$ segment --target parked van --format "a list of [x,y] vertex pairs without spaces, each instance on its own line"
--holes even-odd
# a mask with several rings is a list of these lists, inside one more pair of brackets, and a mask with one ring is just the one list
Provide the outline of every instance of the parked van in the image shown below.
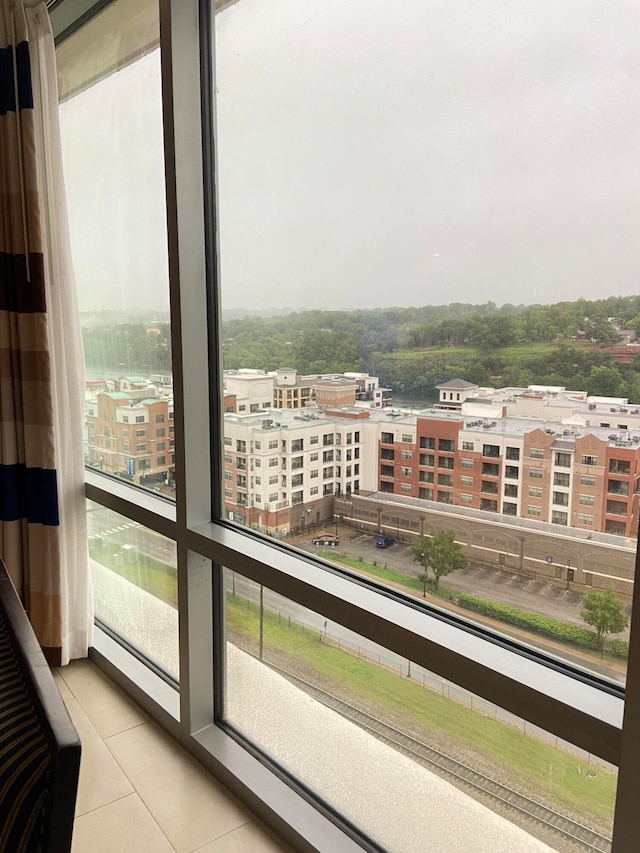
[[387,548],[394,544],[394,540],[391,536],[383,535],[377,538],[376,546],[379,548]]

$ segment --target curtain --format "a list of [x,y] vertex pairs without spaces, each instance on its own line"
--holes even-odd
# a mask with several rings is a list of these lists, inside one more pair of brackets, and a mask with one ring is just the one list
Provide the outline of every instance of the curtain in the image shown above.
[[83,357],[70,255],[59,138],[54,48],[45,4],[24,11],[22,0],[0,0],[0,550],[49,662],[58,665],[85,655],[92,635],[83,475]]

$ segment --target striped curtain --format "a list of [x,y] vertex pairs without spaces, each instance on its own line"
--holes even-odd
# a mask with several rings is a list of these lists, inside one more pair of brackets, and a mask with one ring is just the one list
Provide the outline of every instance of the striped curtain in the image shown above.
[[46,302],[40,201],[38,193],[35,123],[26,19],[21,0],[0,0],[0,553],[19,592],[37,636],[50,663],[60,664],[62,641],[61,562],[60,555],[58,496],[48,319]]

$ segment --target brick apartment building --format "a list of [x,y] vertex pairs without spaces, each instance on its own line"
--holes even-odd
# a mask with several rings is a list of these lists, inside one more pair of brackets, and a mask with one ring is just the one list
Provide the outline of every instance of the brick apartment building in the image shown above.
[[169,398],[149,395],[157,391],[139,378],[138,382],[124,379],[114,383],[118,390],[101,392],[86,402],[87,448],[87,464],[109,473],[124,477],[140,484],[149,484],[165,480],[171,482],[174,478],[174,446],[173,401]]

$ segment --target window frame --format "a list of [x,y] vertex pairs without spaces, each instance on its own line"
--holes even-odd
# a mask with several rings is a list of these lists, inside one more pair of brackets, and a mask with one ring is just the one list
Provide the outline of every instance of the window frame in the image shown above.
[[[175,504],[97,471],[86,470],[86,497],[176,541],[180,636],[180,692],[98,628],[93,655],[190,750],[287,839],[308,849],[361,850],[342,824],[336,824],[275,773],[266,761],[250,752],[221,723],[224,699],[221,688],[224,659],[222,566],[237,571],[301,605],[323,613],[391,649],[562,738],[617,764],[621,756],[614,828],[614,853],[631,848],[640,831],[636,794],[640,773],[640,731],[630,723],[622,727],[623,690],[544,656],[422,602],[410,603],[398,594],[380,594],[375,583],[355,582],[342,570],[328,568],[279,544],[235,527],[224,519],[222,363],[217,331],[220,327],[219,268],[216,243],[215,152],[212,54],[214,9],[204,0],[159,0],[172,347],[174,353],[175,459],[177,487]],[[51,9],[54,31],[63,41],[105,6],[92,0],[65,1]],[[640,619],[632,622],[626,702],[627,720],[640,720]],[[635,587],[633,613],[640,608],[640,591]],[[202,359],[203,346],[210,359]]]

